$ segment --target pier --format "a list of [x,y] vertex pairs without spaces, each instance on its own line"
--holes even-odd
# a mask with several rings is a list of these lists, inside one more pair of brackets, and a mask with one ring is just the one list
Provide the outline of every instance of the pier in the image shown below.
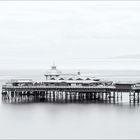
[[12,80],[8,82],[4,85],[2,87],[2,101],[12,103],[16,103],[37,102],[41,102],[62,103],[71,103],[78,102],[76,103],[93,102],[112,102],[114,103],[122,100],[123,96],[123,95],[128,96],[128,102],[133,103],[139,103],[140,101],[140,88],[137,83],[126,83],[121,82],[115,83],[111,81],[106,81],[89,76],[90,77],[83,77],[79,72],[75,75],[69,75],[63,74],[59,71],[57,70],[55,66],[53,66],[49,72],[50,73],[45,74],[46,78],[46,80],[41,82],[35,82],[30,79],[26,80],[27,79],[13,80]]
[[47,86],[43,85],[35,86],[36,85],[28,86],[13,86],[3,85],[2,90],[2,99],[3,101],[7,101],[12,103],[17,102],[15,103],[26,102],[61,102],[65,103],[70,102],[86,102],[86,101],[90,102],[94,101],[95,102],[114,102],[114,103],[120,100],[122,100],[123,94],[127,94],[125,95],[129,96],[129,102],[132,103],[139,103],[140,99],[140,94],[139,96],[140,90],[140,88],[135,87],[135,85],[133,84],[128,84],[127,87],[123,88],[120,87],[125,85],[121,84],[119,85],[117,84],[113,86],[100,86],[96,87],[90,86]]

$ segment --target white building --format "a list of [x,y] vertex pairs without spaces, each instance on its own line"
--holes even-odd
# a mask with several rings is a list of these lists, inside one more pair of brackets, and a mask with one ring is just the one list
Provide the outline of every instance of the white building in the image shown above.
[[80,74],[82,73],[78,72],[75,74],[65,74],[61,72],[61,71],[57,69],[55,65],[54,65],[50,68],[52,69],[47,70],[45,74],[46,80],[44,81],[33,81],[30,79],[18,79],[12,80],[7,83],[6,84],[6,85],[21,86],[43,86],[41,85],[46,86],[103,86],[107,85],[108,86],[112,85],[113,82],[111,81],[107,81],[99,79],[96,78],[90,75],[88,76],[84,76]]
[[84,76],[80,74],[82,73],[78,72],[76,73],[78,74],[65,74],[63,73],[59,70],[57,68],[54,64],[48,71],[47,70],[45,74],[46,80],[46,82],[43,82],[47,85],[58,85],[56,86],[63,85],[74,86],[78,85],[85,86],[91,86],[104,85],[108,85],[112,83],[113,82],[108,81],[104,81],[99,79],[97,79],[94,77],[90,75],[88,76]]

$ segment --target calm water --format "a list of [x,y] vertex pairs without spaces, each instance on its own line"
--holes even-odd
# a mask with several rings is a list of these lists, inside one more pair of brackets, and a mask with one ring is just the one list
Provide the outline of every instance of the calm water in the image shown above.
[[[129,105],[128,101],[123,99],[122,103],[116,104],[103,104],[99,103],[85,104],[63,104],[41,103],[19,104],[5,104],[0,101],[0,138],[62,138],[106,138],[140,138],[140,105]],[[96,77],[103,78],[110,80],[117,80],[130,81],[128,80],[136,81],[140,81],[140,71],[91,71],[87,71],[93,73]],[[31,78],[35,80],[44,79],[43,73],[46,71],[42,70],[28,70],[20,71],[1,71],[0,78],[0,85],[4,84],[8,79],[17,78]]]

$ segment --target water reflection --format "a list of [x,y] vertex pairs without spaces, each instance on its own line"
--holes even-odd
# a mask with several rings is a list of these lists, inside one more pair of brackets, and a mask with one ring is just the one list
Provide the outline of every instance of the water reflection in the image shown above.
[[7,96],[2,96],[2,102],[8,104],[6,103],[15,104],[31,104],[38,103],[42,104],[43,103],[56,104],[60,105],[58,104],[91,104],[106,105],[114,105],[120,107],[124,107],[126,106],[131,108],[138,107],[139,107],[139,101],[138,103],[132,102],[128,103],[130,102],[125,102],[124,100],[120,99],[118,99],[118,98],[114,100],[115,99],[111,100],[81,100],[83,101],[79,100],[74,100],[66,99],[68,100],[63,99],[55,100],[57,99],[50,98],[46,99],[44,98],[42,99],[38,98],[34,98],[34,96],[29,96],[31,97],[27,98],[23,96],[16,97],[12,98],[10,98]]

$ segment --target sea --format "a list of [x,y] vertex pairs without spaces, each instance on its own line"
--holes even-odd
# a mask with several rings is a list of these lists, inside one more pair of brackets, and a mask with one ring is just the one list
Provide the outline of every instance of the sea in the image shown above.
[[[139,104],[130,104],[126,97],[121,102],[117,103],[85,103],[87,104],[77,103],[31,103],[17,104],[3,103],[0,99],[0,139],[140,139],[140,108]],[[119,81],[129,81],[140,82],[140,70],[81,70],[81,73],[85,75],[89,74],[98,78],[106,80]],[[44,74],[46,70],[40,69],[28,70],[0,70],[0,89],[3,84],[11,79],[26,79],[41,80],[45,80]],[[75,73],[75,70],[62,70],[66,73]]]

